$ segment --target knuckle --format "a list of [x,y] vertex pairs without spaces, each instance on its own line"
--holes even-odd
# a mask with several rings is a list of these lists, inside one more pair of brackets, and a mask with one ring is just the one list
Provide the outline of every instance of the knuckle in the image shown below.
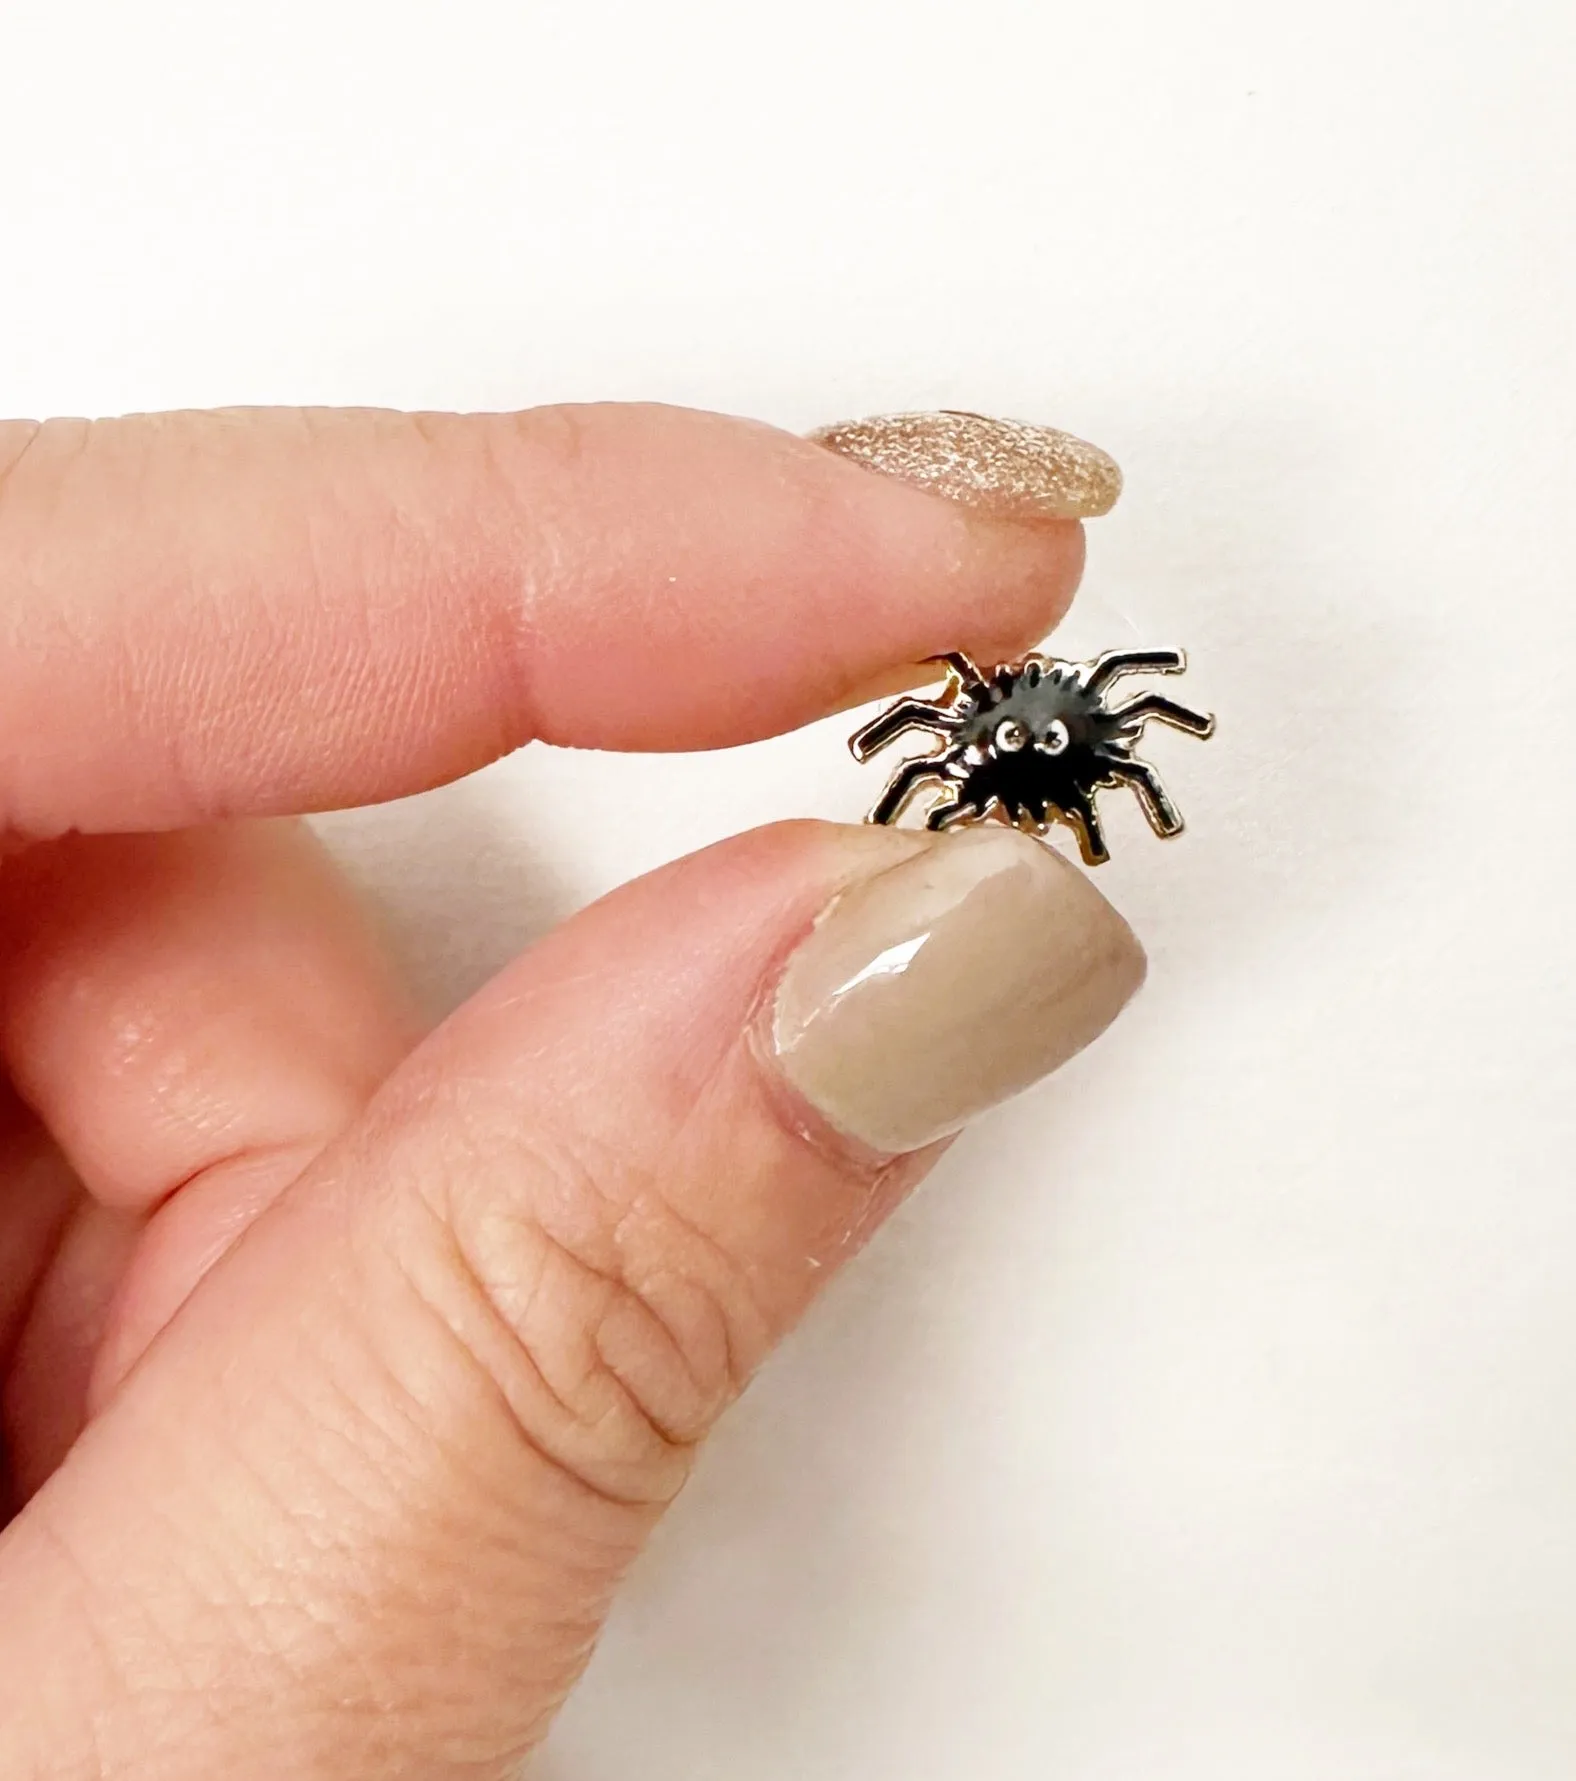
[[528,458],[544,455],[561,467],[573,467],[595,457],[596,418],[599,412],[597,405],[560,403],[510,413],[498,417],[498,424],[505,429],[510,444],[523,448]]
[[[104,436],[102,424],[75,419],[54,419],[43,422],[0,422],[0,558],[8,584],[25,586],[32,560],[48,526],[71,497],[73,475]],[[12,629],[26,608],[13,601],[10,606]]]
[[[450,581],[441,593],[455,623],[465,630],[474,658],[492,678],[488,708],[502,714],[494,751],[503,754],[531,735],[560,740],[554,718],[558,703],[551,666],[553,628],[542,616],[588,573],[587,537],[596,535],[587,523],[588,491],[603,486],[596,472],[603,430],[592,406],[568,404],[493,414],[402,416],[437,479],[469,517],[472,546],[459,587],[452,564],[441,571]],[[588,600],[576,617],[583,626],[596,602]]]
[[47,423],[31,421],[0,421],[0,493],[45,432]]
[[681,1218],[650,1182],[631,1179],[627,1162],[533,1139],[524,1149],[517,1131],[489,1142],[472,1130],[458,1140],[450,1120],[439,1165],[423,1171],[418,1199],[424,1230],[401,1264],[531,1448],[597,1496],[633,1505],[671,1500],[687,1477],[695,1446],[743,1385],[744,1374],[765,1346],[764,1323],[752,1304],[745,1275],[712,1241]]
[[566,404],[467,418],[465,437],[475,455],[473,463],[483,505],[496,508],[503,531],[518,539],[519,516],[528,514],[532,539],[556,533],[559,513],[572,513],[577,492],[586,478],[595,476],[603,457],[602,428],[595,405]]

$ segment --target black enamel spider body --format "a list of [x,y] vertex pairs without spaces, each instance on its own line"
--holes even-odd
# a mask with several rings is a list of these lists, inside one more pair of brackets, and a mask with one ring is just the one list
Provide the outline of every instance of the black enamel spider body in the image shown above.
[[1181,832],[1184,823],[1154,768],[1132,754],[1147,721],[1161,721],[1204,739],[1213,733],[1214,721],[1152,691],[1115,706],[1105,696],[1118,677],[1141,672],[1178,673],[1186,667],[1181,651],[1113,651],[1079,664],[1036,654],[984,674],[961,652],[937,658],[948,670],[948,687],[939,701],[903,698],[858,731],[849,741],[854,757],[862,762],[909,730],[925,730],[943,739],[940,751],[907,761],[896,771],[867,820],[892,824],[921,786],[932,785],[944,794],[928,811],[927,826],[936,830],[993,816],[1043,836],[1055,819],[1072,826],[1086,864],[1099,864],[1109,858],[1093,799],[1099,788],[1131,785],[1154,832],[1167,838]]

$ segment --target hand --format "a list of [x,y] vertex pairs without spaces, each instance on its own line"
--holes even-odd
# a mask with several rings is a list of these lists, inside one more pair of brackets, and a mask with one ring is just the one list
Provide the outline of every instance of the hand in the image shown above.
[[569,921],[425,1039],[346,892],[296,813],[403,795],[459,775],[532,738],[606,749],[710,748],[762,737],[869,696],[898,665],[961,646],[994,660],[1043,635],[1069,600],[1082,558],[1077,524],[1005,520],[926,494],[767,427],[674,410],[597,407],[480,417],[258,411],[0,427],[0,1330],[10,1521],[0,1539],[0,1775],[112,1781],[509,1775],[581,1670],[620,1576],[687,1473],[696,1445],[773,1344],[969,1114],[1050,1068],[1109,1021],[1142,974],[1137,943],[1084,877],[1039,844],[999,829],[958,838],[804,822],[749,834],[635,882]]

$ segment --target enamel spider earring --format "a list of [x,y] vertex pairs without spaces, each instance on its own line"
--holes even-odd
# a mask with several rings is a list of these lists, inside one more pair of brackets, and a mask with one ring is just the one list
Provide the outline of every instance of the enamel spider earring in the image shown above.
[[1215,720],[1151,691],[1120,704],[1107,703],[1107,692],[1119,677],[1139,673],[1180,673],[1186,666],[1182,651],[1108,651],[1090,661],[1076,663],[1038,655],[998,666],[986,676],[960,651],[936,658],[947,670],[948,686],[937,701],[904,697],[851,736],[850,750],[861,763],[910,730],[925,730],[943,741],[939,751],[908,760],[896,770],[867,820],[891,825],[922,786],[943,794],[929,808],[925,826],[938,831],[995,817],[1042,836],[1057,819],[1074,829],[1084,861],[1091,866],[1109,859],[1093,797],[1100,788],[1130,785],[1154,833],[1165,838],[1181,833],[1184,823],[1153,766],[1133,754],[1146,722],[1160,721],[1203,739],[1213,734]]

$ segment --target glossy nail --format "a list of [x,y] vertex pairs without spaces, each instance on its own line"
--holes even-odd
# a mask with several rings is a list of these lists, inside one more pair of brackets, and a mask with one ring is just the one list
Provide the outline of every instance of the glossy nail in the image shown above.
[[1122,489],[1121,469],[1108,454],[1082,439],[1052,428],[956,411],[936,411],[891,415],[835,424],[812,433],[813,441],[865,467],[1000,519],[1030,520],[1092,518],[1110,511]]
[[787,964],[772,1010],[771,1039],[777,1064],[794,1089],[838,1131],[888,1154],[910,1151],[957,1130],[972,1117],[1051,1072],[1099,1035],[1136,991],[1146,970],[1143,952],[1129,926],[1081,872],[1044,844],[1000,826],[935,837],[901,863],[848,889],[832,904]]

